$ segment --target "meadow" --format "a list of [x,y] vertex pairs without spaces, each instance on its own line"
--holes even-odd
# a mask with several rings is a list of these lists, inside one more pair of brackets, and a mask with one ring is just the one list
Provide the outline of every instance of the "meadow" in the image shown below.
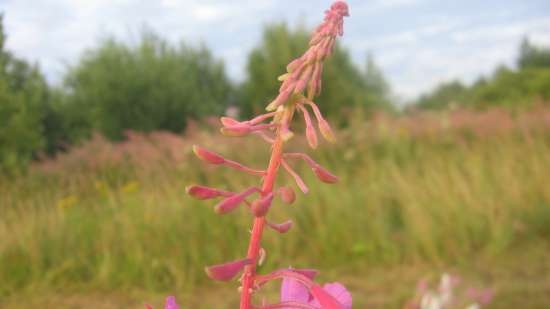
[[[367,120],[357,112],[338,133],[336,145],[322,145],[313,157],[341,178],[335,186],[319,185],[306,166],[299,166],[311,188],[308,198],[299,195],[293,206],[277,205],[270,214],[275,221],[295,219],[294,229],[281,237],[267,231],[264,242],[267,252],[266,269],[291,263],[295,267],[313,267],[321,270],[321,278],[340,278],[352,291],[356,308],[401,308],[414,293],[416,282],[423,278],[434,279],[445,271],[459,275],[473,286],[493,287],[496,296],[488,308],[542,308],[550,305],[550,106],[541,105],[529,111],[517,113],[495,108],[476,112],[465,110],[435,113],[421,112],[399,117],[379,114]],[[183,136],[164,132],[143,133],[127,132],[127,141],[112,143],[98,135],[64,153],[35,162],[24,175],[0,176],[0,308],[142,308],[143,302],[159,300],[166,294],[176,294],[185,308],[234,308],[239,296],[232,285],[212,283],[204,274],[203,267],[244,255],[251,217],[241,211],[223,216],[216,215],[208,203],[199,203],[186,195],[185,186],[201,183],[232,190],[253,184],[257,179],[203,164],[192,155],[192,144],[199,144],[254,167],[264,166],[268,156],[267,147],[257,147],[261,140],[221,138],[211,120],[204,123],[191,123]],[[290,143],[296,149],[306,149],[305,140],[297,138]]]

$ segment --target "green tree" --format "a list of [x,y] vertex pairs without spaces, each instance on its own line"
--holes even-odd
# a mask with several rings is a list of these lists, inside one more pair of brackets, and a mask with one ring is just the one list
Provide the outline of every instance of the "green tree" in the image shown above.
[[526,37],[522,42],[520,48],[520,54],[517,62],[520,69],[535,68],[550,68],[550,49],[543,48],[532,45]]
[[6,36],[3,29],[3,16],[0,14],[0,170],[14,170],[22,167],[33,158],[36,153],[43,148],[45,143],[42,124],[44,110],[48,100],[48,88],[44,78],[37,67],[17,58],[5,49]]
[[125,130],[130,129],[142,131],[160,130],[183,131],[187,118],[196,118],[221,113],[231,99],[231,87],[222,63],[214,59],[208,49],[203,46],[196,48],[188,46],[183,43],[178,47],[174,47],[150,31],[144,31],[140,42],[134,46],[112,39],[103,40],[98,48],[87,51],[78,64],[69,71],[64,83],[65,96],[62,105],[73,120],[66,124],[78,134],[73,139],[80,138],[94,128],[112,139],[121,139]]
[[[244,117],[260,112],[277,94],[280,84],[274,77],[286,72],[286,66],[291,60],[300,56],[307,48],[309,37],[309,33],[302,28],[292,31],[284,24],[275,24],[266,27],[260,44],[250,52],[247,64],[247,78],[243,85],[241,94],[242,100],[239,106]],[[336,43],[333,53],[325,65],[323,76],[323,80],[331,80],[327,83],[323,83],[323,89],[320,96],[317,100],[327,116],[336,117],[340,115],[344,109],[386,107],[390,104],[386,99],[387,85],[381,76],[380,72],[374,65],[371,57],[370,70],[365,76],[352,62],[348,51]]]

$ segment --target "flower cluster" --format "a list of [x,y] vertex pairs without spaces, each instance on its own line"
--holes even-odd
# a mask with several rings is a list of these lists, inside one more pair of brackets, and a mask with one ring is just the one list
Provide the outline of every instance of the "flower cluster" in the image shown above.
[[[278,199],[287,204],[294,203],[295,193],[291,186],[274,187],[280,165],[293,177],[299,189],[306,194],[310,189],[289,163],[298,160],[307,164],[320,181],[327,183],[335,183],[339,179],[316,162],[305,153],[285,153],[283,147],[293,136],[290,125],[296,111],[303,115],[308,144],[315,149],[318,144],[317,132],[310,111],[314,114],[318,130],[325,139],[331,142],[335,140],[333,132],[314,101],[314,97],[321,93],[321,78],[324,61],[332,52],[337,36],[343,35],[343,17],[349,16],[347,3],[337,0],[325,13],[324,21],[316,28],[310,41],[308,50],[301,56],[288,64],[286,73],[279,77],[281,84],[278,95],[268,104],[266,113],[242,122],[229,117],[221,117],[221,133],[226,136],[239,137],[250,135],[257,135],[271,145],[271,155],[267,169],[255,169],[226,158],[219,154],[199,146],[194,146],[193,150],[197,157],[208,164],[224,166],[261,178],[261,186],[247,188],[239,192],[235,192],[199,185],[188,186],[187,191],[192,197],[202,200],[219,198],[221,200],[213,207],[217,214],[227,214],[242,206],[247,208],[254,218],[248,250],[247,257],[205,268],[207,275],[214,280],[228,281],[244,271],[240,278],[241,286],[240,309],[261,308],[303,308],[344,309],[351,308],[351,296],[341,284],[334,283],[321,286],[313,281],[316,271],[311,270],[283,269],[261,275],[256,273],[256,265],[262,263],[265,258],[265,251],[261,246],[261,238],[265,226],[281,233],[286,233],[292,226],[291,220],[280,223],[269,222],[266,217],[274,201]],[[252,305],[252,294],[258,291],[266,282],[282,278],[281,302],[271,304]]]

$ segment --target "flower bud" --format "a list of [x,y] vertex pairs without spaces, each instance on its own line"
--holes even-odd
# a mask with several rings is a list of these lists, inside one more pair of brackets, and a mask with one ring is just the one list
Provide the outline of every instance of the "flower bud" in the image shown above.
[[335,183],[338,181],[338,177],[332,174],[319,165],[317,165],[313,167],[312,168],[318,179],[326,183]]
[[245,258],[247,259],[243,259],[222,264],[210,266],[205,268],[207,275],[212,279],[222,281],[228,281],[235,277],[238,273],[242,271],[245,266],[252,263],[251,259]]
[[262,217],[266,215],[271,205],[274,196],[273,192],[270,192],[270,193],[263,197],[253,202],[251,207],[252,211],[256,217]]
[[246,198],[247,197],[253,193],[259,191],[259,189],[255,187],[252,187],[238,194],[236,194],[225,199],[215,206],[215,209],[216,213],[221,214],[225,214],[232,211],[233,210],[239,206]]
[[281,199],[285,204],[291,204],[295,201],[296,195],[294,189],[291,189],[293,188],[289,186],[285,186],[278,189]]
[[200,200],[209,199],[227,195],[228,192],[227,192],[217,189],[204,186],[197,185],[194,185],[186,187],[186,192],[193,197]]
[[267,225],[274,230],[282,234],[288,232],[293,225],[293,221],[291,220],[289,220],[279,224],[272,223],[268,221],[266,221]]
[[201,147],[196,145],[193,146],[193,151],[199,159],[200,159],[208,163],[218,165],[225,163],[226,160],[220,155],[216,153],[212,152]]
[[223,126],[232,126],[237,125],[242,123],[232,118],[228,117],[221,117],[220,120]]
[[332,143],[334,143],[336,140],[334,134],[327,121],[323,119],[322,119],[318,121],[318,123],[319,129],[324,138],[328,141]]

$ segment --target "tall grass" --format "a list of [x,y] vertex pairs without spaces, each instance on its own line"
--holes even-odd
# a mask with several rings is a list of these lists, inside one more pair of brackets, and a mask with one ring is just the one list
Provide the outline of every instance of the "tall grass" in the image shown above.
[[[532,112],[514,116],[499,110],[476,113],[460,111],[445,115],[421,114],[399,118],[380,116],[368,122],[351,120],[350,128],[340,131],[338,144],[318,152],[315,159],[341,177],[341,184],[334,186],[313,185],[309,198],[299,198],[294,206],[276,205],[271,215],[281,221],[289,217],[296,218],[295,231],[283,237],[266,234],[267,264],[286,264],[291,260],[297,268],[317,265],[322,269],[351,272],[359,276],[375,266],[408,263],[464,263],[479,255],[495,256],[550,242],[550,108],[541,108]],[[231,256],[238,257],[245,249],[250,217],[236,211],[237,219],[215,215],[211,208],[188,197],[183,189],[193,181],[230,189],[252,185],[255,179],[223,172],[212,173],[190,154],[194,141],[247,163],[252,167],[265,165],[268,153],[256,150],[254,142],[236,139],[230,149],[218,142],[218,136],[207,129],[195,129],[184,136],[162,133],[145,134],[129,133],[126,143],[112,144],[98,136],[54,160],[45,160],[33,166],[27,175],[0,179],[0,296],[35,289],[89,290],[140,289],[155,291],[170,289],[184,290],[204,283],[203,265],[220,263]],[[314,183],[314,176],[304,167],[305,182]],[[305,148],[304,140],[295,140],[294,147]]]

